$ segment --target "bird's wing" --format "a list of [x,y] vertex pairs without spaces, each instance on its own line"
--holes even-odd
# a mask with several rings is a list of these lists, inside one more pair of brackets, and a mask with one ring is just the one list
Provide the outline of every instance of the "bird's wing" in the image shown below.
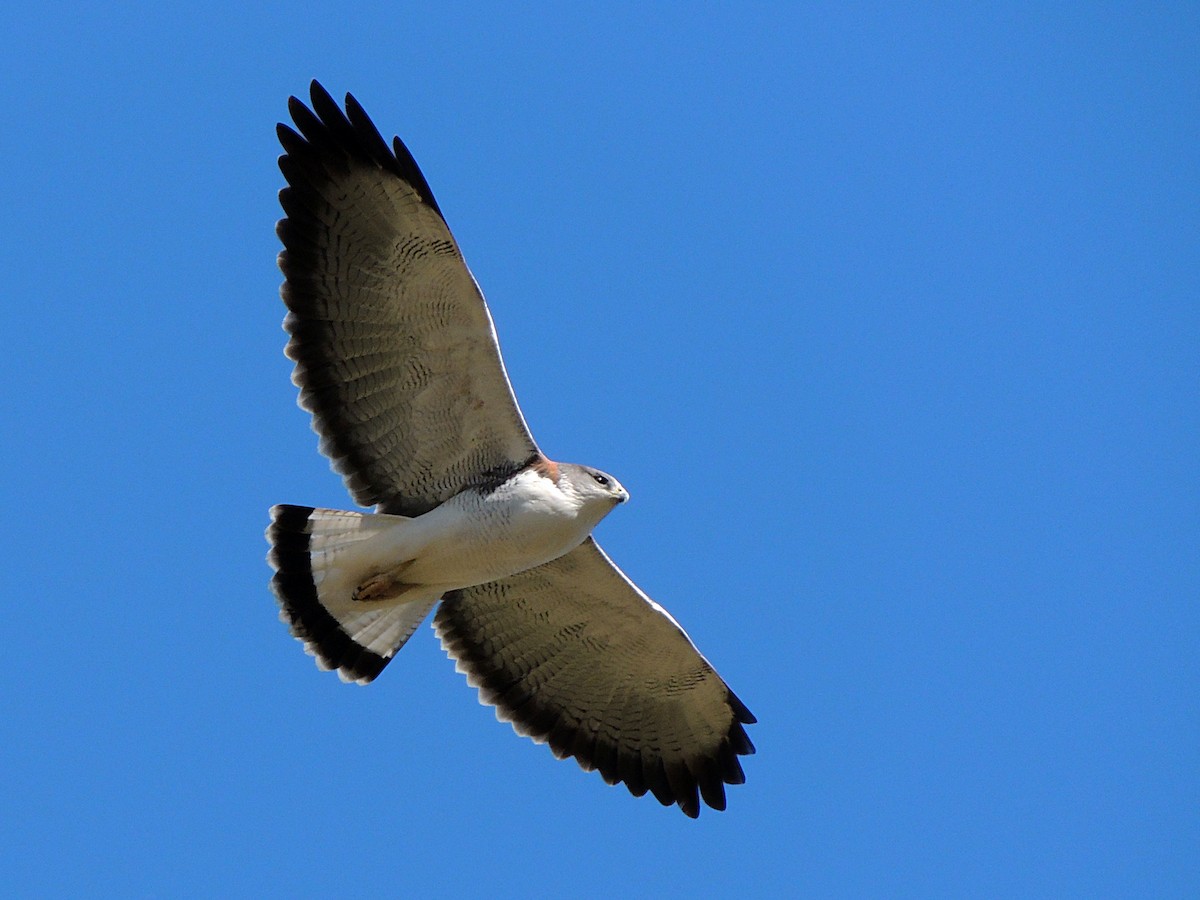
[[486,702],[519,733],[548,744],[558,758],[574,756],[585,770],[598,770],[610,785],[623,781],[635,796],[650,791],[664,806],[675,802],[689,817],[699,815],[698,794],[712,808],[725,809],[725,785],[745,781],[738,757],[755,751],[742,725],[756,721],[669,614],[641,592],[589,537],[579,548],[552,562],[508,578],[447,594],[433,622],[445,649]]
[[354,97],[347,95],[345,113],[315,80],[311,87],[312,111],[293,96],[288,105],[297,130],[280,123],[277,134],[285,152],[278,162],[288,184],[279,194],[286,216],[276,227],[284,246],[278,261],[285,278],[281,291],[286,306],[287,355],[296,362],[293,378],[327,455],[357,502],[394,514],[419,515],[471,484],[502,479],[538,455],[507,378],[489,311],[421,172],[398,137],[390,149]]

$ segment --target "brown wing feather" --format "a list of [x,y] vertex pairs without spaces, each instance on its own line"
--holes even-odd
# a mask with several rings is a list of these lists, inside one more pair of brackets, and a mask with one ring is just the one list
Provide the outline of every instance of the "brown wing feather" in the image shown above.
[[738,757],[755,751],[742,725],[756,721],[670,616],[655,605],[622,574],[591,539],[558,560],[506,579],[447,594],[433,622],[445,648],[479,690],[481,701],[496,706],[498,717],[511,722],[518,732],[550,746],[557,757],[574,756],[585,770],[597,769],[609,784],[623,781],[635,796],[651,791],[664,805],[675,803],[689,816],[699,815],[699,796],[712,808],[725,809],[724,785],[745,781]]
[[468,486],[515,471],[538,454],[509,385],[487,306],[414,159],[397,137],[391,150],[353,97],[347,96],[345,114],[317,82],[312,82],[312,112],[294,97],[288,106],[299,133],[281,123],[277,130],[285,153],[278,162],[289,184],[279,195],[285,213],[276,230],[285,247],[278,260],[285,279],[281,292],[289,312],[284,324],[291,337],[285,352],[296,363],[293,379],[300,388],[300,404],[311,412],[322,448],[358,503],[398,514],[417,516]]

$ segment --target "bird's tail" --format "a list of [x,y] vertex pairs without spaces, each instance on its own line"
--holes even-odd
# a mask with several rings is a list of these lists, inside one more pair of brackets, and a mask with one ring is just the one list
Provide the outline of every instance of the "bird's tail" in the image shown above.
[[267,560],[276,571],[271,584],[281,607],[280,617],[323,669],[335,669],[343,680],[366,684],[374,679],[430,612],[440,597],[411,592],[374,600],[354,599],[357,588],[389,561],[380,555],[380,545],[394,546],[392,538],[409,520],[402,517],[286,505],[271,508],[271,524],[265,533],[271,548]]

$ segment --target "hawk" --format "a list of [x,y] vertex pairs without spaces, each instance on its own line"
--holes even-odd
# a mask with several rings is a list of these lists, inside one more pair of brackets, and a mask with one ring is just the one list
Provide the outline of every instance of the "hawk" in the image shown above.
[[490,313],[422,173],[399,137],[389,146],[351,94],[343,108],[314,80],[310,108],[293,96],[288,107],[295,126],[277,125],[285,187],[280,193],[284,321],[301,406],[310,412],[321,446],[357,503],[375,512],[353,512],[288,505],[273,507],[267,535],[281,617],[321,667],[362,685],[374,680],[436,605],[433,626],[445,650],[497,716],[522,734],[641,796],[648,793],[696,818],[702,801],[718,810],[726,808],[725,785],[745,782],[738,756],[755,752],[743,726],[756,721],[675,621],[618,569],[590,535],[599,521],[630,496],[616,478],[593,467],[552,461],[540,451],[524,421],[506,374]]

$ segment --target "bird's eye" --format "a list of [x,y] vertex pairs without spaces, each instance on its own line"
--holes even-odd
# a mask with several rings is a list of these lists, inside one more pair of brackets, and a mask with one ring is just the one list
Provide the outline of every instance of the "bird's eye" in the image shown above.
[[599,474],[593,474],[592,476],[597,483],[601,485],[609,485],[609,479],[603,475]]

